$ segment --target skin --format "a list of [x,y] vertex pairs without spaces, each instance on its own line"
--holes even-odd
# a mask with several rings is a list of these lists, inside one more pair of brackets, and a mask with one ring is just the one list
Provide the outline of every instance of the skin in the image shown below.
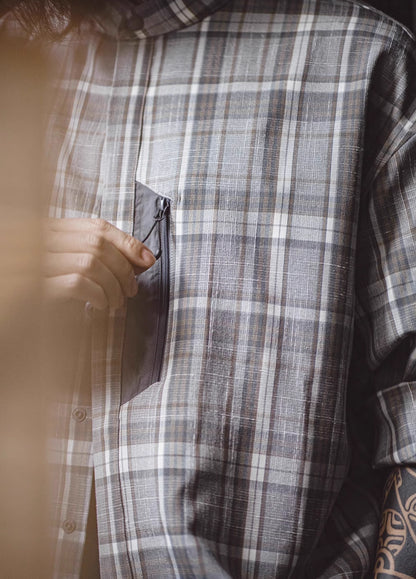
[[389,578],[406,579],[414,579],[416,575],[416,559],[415,555],[416,541],[416,494],[415,490],[416,468],[412,467],[398,467],[392,470],[386,483],[383,509],[384,513],[380,523],[380,530],[374,574],[374,579],[385,579]]
[[45,252],[44,265],[45,287],[47,297],[55,301],[64,300],[77,300],[85,303],[89,302],[96,309],[116,308],[121,307],[126,297],[133,297],[137,292],[137,284],[135,276],[145,271],[155,263],[155,257],[147,247],[136,239],[101,219],[49,219],[45,226]]

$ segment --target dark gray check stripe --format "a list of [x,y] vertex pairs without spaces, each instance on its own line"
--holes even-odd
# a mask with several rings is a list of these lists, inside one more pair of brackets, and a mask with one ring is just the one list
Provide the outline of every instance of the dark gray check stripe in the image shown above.
[[[415,46],[408,32],[380,15],[351,1],[272,1],[236,0],[210,17],[173,34],[120,42],[95,33],[50,48],[57,59],[66,59],[66,69],[52,118],[51,145],[59,153],[53,209],[55,216],[101,216],[129,233],[133,229],[134,179],[172,200],[170,314],[162,380],[120,407],[120,371],[123,327],[123,311],[96,320],[94,366],[93,427],[102,577],[303,577],[365,576],[372,566],[378,513],[378,476],[360,455],[349,474],[350,454],[356,455],[354,439],[346,435],[370,420],[363,412],[369,407],[378,429],[378,443],[372,458],[376,466],[415,462],[415,369],[411,351],[416,320],[415,297]],[[86,473],[75,464],[66,475],[67,496],[62,497],[60,520],[78,517],[71,511],[79,479],[86,488]],[[73,537],[63,537],[57,576],[77,576]],[[346,422],[346,391],[352,391],[353,405]],[[82,444],[75,432],[70,444]],[[356,483],[363,471],[366,484]]]
[[144,38],[168,33],[194,24],[200,20],[207,17],[226,4],[229,0],[111,0],[105,3],[105,10],[96,18],[96,22],[105,33],[121,38]]

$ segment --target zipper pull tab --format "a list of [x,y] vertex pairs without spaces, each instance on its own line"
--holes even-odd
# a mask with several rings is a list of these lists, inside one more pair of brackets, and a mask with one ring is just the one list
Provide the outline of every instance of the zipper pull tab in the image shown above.
[[161,225],[167,216],[170,206],[170,199],[164,197],[160,197],[157,204],[158,208],[156,215],[154,216],[155,226],[157,223],[157,228],[159,244],[159,250],[155,255],[156,261],[161,257],[163,244],[162,237],[162,230],[165,226],[165,224]]
[[170,206],[170,201],[168,198],[164,197],[160,197],[158,200],[158,206],[156,215],[154,217],[155,221],[160,221],[164,219],[165,218]]
[[[141,241],[145,243],[150,236],[154,230],[157,225],[158,231],[159,240],[160,242],[160,222],[164,220],[169,210],[170,206],[170,199],[163,197],[159,197],[156,203],[156,213],[153,217],[154,222],[151,227],[147,234]],[[156,259],[158,259],[158,255],[160,258],[160,249],[157,255],[156,253]]]

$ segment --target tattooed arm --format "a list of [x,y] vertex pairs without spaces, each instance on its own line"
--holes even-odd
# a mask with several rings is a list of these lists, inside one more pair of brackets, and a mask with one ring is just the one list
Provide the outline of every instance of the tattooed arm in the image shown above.
[[374,576],[377,579],[397,578],[402,579],[414,579],[416,575],[416,468],[397,467],[392,472],[387,481],[385,489],[382,518],[381,518]]

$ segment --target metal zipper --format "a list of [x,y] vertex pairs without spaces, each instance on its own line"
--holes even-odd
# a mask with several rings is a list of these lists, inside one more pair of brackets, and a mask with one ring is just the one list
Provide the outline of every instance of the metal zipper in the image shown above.
[[159,381],[163,359],[166,337],[169,303],[169,261],[170,257],[169,252],[169,225],[170,199],[161,196],[158,202],[158,210],[154,218],[155,224],[158,228],[159,246],[159,250],[155,255],[156,259],[160,259],[160,271],[161,275],[159,289],[159,318],[157,332],[155,354],[152,373],[152,383]]

